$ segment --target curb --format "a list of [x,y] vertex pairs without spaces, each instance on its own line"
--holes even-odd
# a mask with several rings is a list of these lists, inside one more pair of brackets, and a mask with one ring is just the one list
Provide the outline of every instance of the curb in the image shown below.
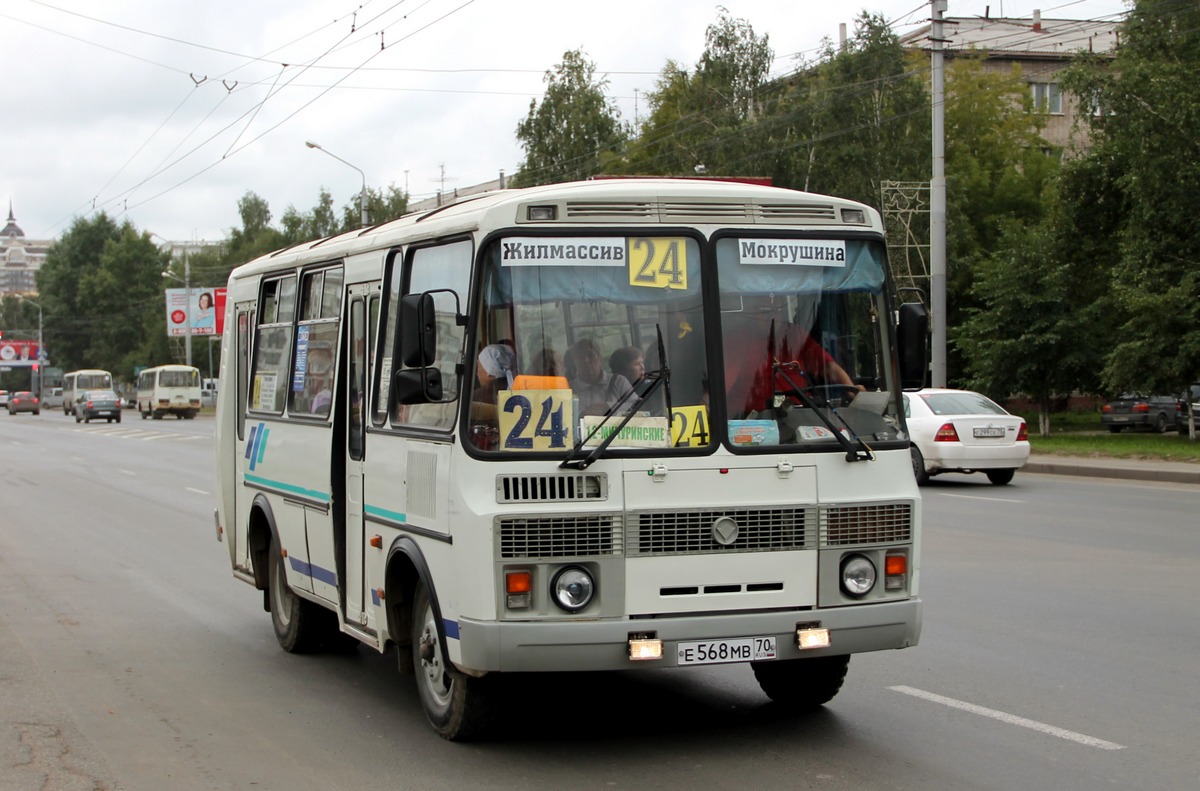
[[1187,465],[1176,465],[1169,468],[1150,464],[1143,466],[1123,465],[1119,462],[1098,464],[1065,459],[1041,460],[1031,457],[1021,470],[1025,472],[1068,475],[1192,484],[1200,484],[1200,464],[1194,469],[1186,469]]

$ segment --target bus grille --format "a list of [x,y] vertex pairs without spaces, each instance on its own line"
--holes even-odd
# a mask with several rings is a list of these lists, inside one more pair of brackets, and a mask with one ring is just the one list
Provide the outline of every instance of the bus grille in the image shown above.
[[821,508],[822,545],[835,547],[908,542],[912,540],[912,504],[907,502],[834,506]]
[[500,558],[553,558],[587,556],[618,555],[622,554],[620,516],[612,514],[573,515],[525,517],[499,517]]
[[607,474],[578,473],[555,475],[498,475],[496,479],[496,495],[498,503],[547,502],[606,500],[608,495]]
[[[647,512],[632,514],[627,527],[626,545],[628,555],[666,555],[797,550],[814,547],[816,538],[816,521],[813,508],[791,508],[787,509],[739,509],[672,512]],[[724,545],[718,541],[714,525],[721,518],[730,519],[737,525],[736,537]]]

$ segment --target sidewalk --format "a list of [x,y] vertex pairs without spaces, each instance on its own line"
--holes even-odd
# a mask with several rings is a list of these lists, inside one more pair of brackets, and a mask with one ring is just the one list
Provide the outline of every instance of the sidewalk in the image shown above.
[[1022,472],[1058,474],[1166,482],[1200,484],[1200,463],[1155,461],[1111,458],[1062,456],[1034,453],[1022,468]]

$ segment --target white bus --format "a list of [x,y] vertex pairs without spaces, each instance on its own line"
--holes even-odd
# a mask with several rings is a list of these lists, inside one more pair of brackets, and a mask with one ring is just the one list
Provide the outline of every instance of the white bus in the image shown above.
[[62,407],[65,415],[69,415],[73,413],[76,401],[83,393],[89,390],[113,390],[113,382],[111,373],[105,370],[97,369],[81,369],[64,374],[63,381],[63,400]]
[[142,420],[151,417],[158,421],[168,414],[174,414],[177,419],[193,419],[201,408],[201,383],[199,370],[193,366],[169,364],[145,369],[139,372],[136,387],[136,405]]
[[[494,674],[748,664],[766,695],[797,709],[825,704],[840,690],[851,653],[913,647],[920,634],[919,563],[921,508],[900,401],[902,382],[921,385],[926,320],[921,306],[893,304],[880,215],[857,202],[757,185],[680,179],[620,179],[501,191],[263,256],[233,271],[229,283],[216,424],[217,537],[226,542],[234,577],[261,589],[279,643],[286,651],[313,651],[355,639],[380,652],[396,647],[434,729],[448,740],[476,737],[494,720]],[[622,348],[640,353],[647,376],[616,379],[596,366]]]

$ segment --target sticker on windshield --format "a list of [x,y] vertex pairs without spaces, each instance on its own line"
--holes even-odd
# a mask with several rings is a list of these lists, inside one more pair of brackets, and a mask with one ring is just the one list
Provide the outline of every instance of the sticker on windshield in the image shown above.
[[629,274],[629,285],[637,287],[687,289],[686,243],[684,238],[630,238],[628,242]]
[[572,390],[555,389],[551,390],[540,390],[500,391],[498,395],[500,445],[503,450],[532,451],[560,450],[573,446],[571,431],[573,420]]
[[781,265],[841,267],[846,266],[846,240],[792,239],[743,239],[738,241],[739,262],[744,265]]
[[669,447],[670,437],[669,423],[665,417],[632,417],[625,426],[618,429],[623,419],[620,415],[606,418],[599,416],[584,416],[581,420],[582,437],[588,438],[583,447],[594,447],[615,434],[610,447],[651,448],[662,448]]

